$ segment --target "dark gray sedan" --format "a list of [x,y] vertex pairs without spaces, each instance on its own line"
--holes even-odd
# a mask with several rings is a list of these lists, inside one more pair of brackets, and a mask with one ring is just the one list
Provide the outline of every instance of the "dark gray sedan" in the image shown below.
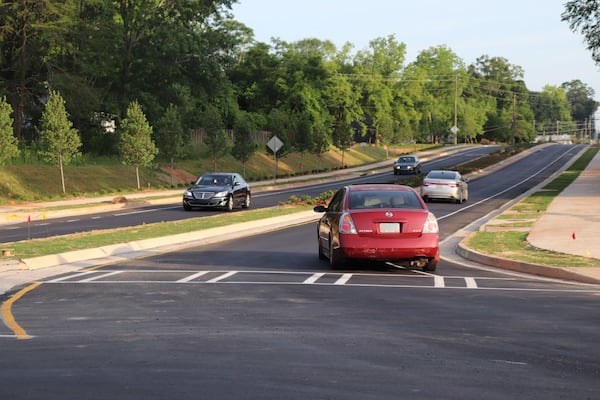
[[249,185],[240,174],[224,172],[205,173],[197,179],[183,194],[183,206],[184,210],[189,211],[195,208],[217,208],[229,211],[236,207],[249,208],[251,199],[251,191]]
[[400,156],[397,161],[394,162],[393,169],[395,175],[404,174],[420,174],[422,166],[420,160],[417,156],[412,155],[410,156]]

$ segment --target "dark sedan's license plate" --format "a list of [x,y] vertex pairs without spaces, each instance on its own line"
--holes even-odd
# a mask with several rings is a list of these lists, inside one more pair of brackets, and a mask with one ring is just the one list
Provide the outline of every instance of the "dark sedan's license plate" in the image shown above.
[[400,223],[380,223],[379,226],[379,231],[382,233],[400,233]]

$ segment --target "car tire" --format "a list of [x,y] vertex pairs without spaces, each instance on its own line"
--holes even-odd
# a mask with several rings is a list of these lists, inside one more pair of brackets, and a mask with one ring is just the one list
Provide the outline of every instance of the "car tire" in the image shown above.
[[317,235],[318,254],[318,258],[321,260],[327,260],[327,258],[322,249],[320,241],[319,235]]
[[423,267],[423,271],[426,272],[432,272],[436,271],[437,267],[437,262],[431,261],[428,264]]
[[233,197],[230,195],[227,200],[225,207],[226,211],[228,211],[228,212],[232,211],[234,206]]
[[183,205],[183,209],[186,211],[191,211],[192,209],[192,207],[188,204],[184,202]]
[[335,254],[335,250],[333,249],[332,244],[331,238],[330,237],[329,244],[329,260],[331,268],[335,269],[340,267],[344,265],[344,260],[342,257],[338,256]]
[[248,192],[245,197],[244,203],[242,204],[242,208],[246,209],[250,207],[251,200],[251,196]]

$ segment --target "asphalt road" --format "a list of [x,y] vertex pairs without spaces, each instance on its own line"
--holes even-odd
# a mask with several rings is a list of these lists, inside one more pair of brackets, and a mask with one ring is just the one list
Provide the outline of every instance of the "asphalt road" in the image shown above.
[[[389,264],[356,263],[342,270],[331,270],[327,263],[317,260],[315,224],[308,224],[241,239],[128,261],[88,271],[53,277],[27,292],[11,308],[15,319],[32,338],[18,341],[6,326],[0,326],[0,397],[15,399],[357,399],[600,399],[600,364],[598,302],[600,287],[540,279],[442,261],[435,274],[399,268]],[[469,203],[431,203],[445,236],[535,184],[573,147],[553,146],[519,164],[471,181]]]
[[[172,204],[156,205],[108,212],[94,213],[88,213],[84,215],[50,219],[0,226],[0,243],[5,243],[38,238],[42,238],[84,232],[122,227],[136,226],[144,224],[215,215],[223,211],[196,211],[188,212],[184,211],[181,205],[181,199],[175,199]],[[255,209],[260,208],[271,207],[286,201],[293,195],[299,196],[304,195],[315,197],[326,191],[336,189],[342,185],[354,182],[391,182],[403,178],[392,173],[392,162],[388,172],[379,174],[367,174],[363,177],[359,178],[335,180],[327,183],[311,184],[295,188],[290,188],[262,191],[254,190],[251,208]],[[498,146],[482,146],[472,148],[453,154],[440,157],[425,163],[423,171],[427,171],[457,165],[482,156],[497,150]],[[244,212],[238,209],[233,212]]]

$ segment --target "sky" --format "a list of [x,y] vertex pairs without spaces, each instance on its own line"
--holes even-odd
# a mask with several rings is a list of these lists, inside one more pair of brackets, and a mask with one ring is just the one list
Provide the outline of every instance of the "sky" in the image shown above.
[[444,45],[461,58],[466,65],[472,64],[482,55],[505,58],[510,64],[522,67],[527,88],[533,91],[541,91],[545,85],[559,86],[564,82],[578,79],[594,90],[596,100],[600,101],[600,68],[594,63],[581,34],[572,32],[566,22],[561,21],[565,1],[549,0],[375,0],[239,0],[231,9],[235,19],[253,29],[256,41],[271,43],[271,37],[290,42],[311,38],[330,40],[339,50],[346,41],[352,43],[355,51],[367,49],[370,41],[374,39],[394,35],[396,41],[406,43],[406,64],[413,62],[420,52],[429,48]]

